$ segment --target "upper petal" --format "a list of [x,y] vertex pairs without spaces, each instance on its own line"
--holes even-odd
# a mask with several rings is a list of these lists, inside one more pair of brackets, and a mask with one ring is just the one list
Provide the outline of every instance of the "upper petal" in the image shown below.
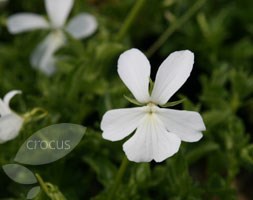
[[153,102],[157,103],[157,104],[161,105],[165,104],[176,91],[182,86],[189,76],[192,70],[193,65],[194,61],[194,55],[191,51],[187,50],[182,50],[184,51],[177,51],[170,54],[164,61],[159,68],[158,72],[157,73],[154,86],[151,97]]
[[147,114],[138,128],[136,132],[128,141],[124,143],[123,148],[129,160],[136,162],[149,162],[154,159],[156,162],[160,162],[173,155],[177,152],[180,146],[181,142],[180,138],[174,134],[167,131],[163,125],[155,115],[151,115]]
[[15,14],[11,16],[7,19],[7,27],[9,31],[9,32],[13,34],[36,29],[44,29],[49,28],[49,25],[45,18],[39,15],[30,13],[22,13],[20,14]]
[[166,127],[167,130],[172,132],[179,136],[182,141],[191,142],[195,142],[201,139],[203,135],[202,135],[201,131],[202,131],[206,130],[205,125],[202,118],[198,112],[189,111],[185,111],[169,109],[160,109],[158,115],[159,117]]
[[72,37],[77,38],[75,39],[85,38],[93,34],[96,30],[98,25],[95,17],[87,13],[83,13],[76,16],[72,19],[71,19],[66,28],[66,31],[72,35]]
[[23,93],[19,90],[13,90],[9,92],[4,96],[3,101],[5,105],[9,107],[10,100],[16,95],[19,94]]
[[143,53],[137,49],[131,49],[127,51],[126,51],[120,55],[118,62],[118,71],[119,75],[122,80],[132,93],[137,100],[142,103],[144,103],[148,102],[150,98],[149,93],[149,85],[150,71],[151,69],[149,61]]
[[51,33],[38,45],[32,54],[30,60],[33,67],[38,69],[48,75],[52,75],[55,71],[55,59],[54,54],[58,49],[64,45],[65,41],[65,36],[60,32],[54,32],[52,33]]
[[140,107],[138,108],[118,109],[106,112],[102,119],[101,126],[102,131],[103,129],[103,138],[104,138],[111,141],[115,141],[120,140],[124,138],[130,134],[136,129],[139,124],[141,120],[145,115],[145,107]]
[[65,23],[68,16],[73,6],[73,0],[45,0],[46,8],[48,14],[53,26],[59,28],[57,27],[62,27]]
[[10,114],[3,116],[0,119],[0,143],[3,143],[10,140],[14,139],[18,134],[21,128],[23,123],[23,119],[17,115],[13,113],[10,113]]

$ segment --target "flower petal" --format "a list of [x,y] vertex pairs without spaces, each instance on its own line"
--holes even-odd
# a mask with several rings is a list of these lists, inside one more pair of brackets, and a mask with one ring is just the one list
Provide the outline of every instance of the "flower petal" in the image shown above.
[[78,15],[72,19],[71,20],[68,24],[66,28],[66,31],[72,35],[72,37],[77,38],[75,39],[85,38],[93,34],[96,30],[98,25],[96,20],[95,17],[87,13],[83,13]]
[[202,131],[206,130],[205,125],[202,118],[199,113],[191,111],[185,111],[169,109],[160,109],[158,115],[166,127],[168,131],[170,131],[174,133],[179,136],[182,141],[191,142],[195,142],[201,139],[203,135],[202,135],[201,131]]
[[23,93],[19,90],[13,90],[9,92],[4,96],[3,101],[5,105],[9,107],[9,103],[10,101],[15,95]]
[[49,28],[49,24],[44,17],[41,16],[36,14],[28,13],[23,13],[19,14],[15,14],[11,16],[7,19],[7,27],[10,33],[14,34],[27,31],[38,29],[45,29]]
[[0,101],[0,117],[8,114],[12,112],[9,106],[10,99],[11,100],[16,94],[20,94],[22,92],[17,90],[13,90],[9,92],[4,96],[3,101],[1,98]]
[[48,14],[53,26],[57,28],[62,27],[65,23],[68,16],[73,6],[73,0],[45,0],[46,8]]
[[0,100],[0,117],[5,115],[11,113],[11,111],[9,107],[7,106],[6,105],[2,100],[1,98]]
[[14,139],[18,134],[21,128],[23,123],[23,119],[17,115],[13,113],[10,113],[10,114],[3,116],[0,119],[0,143],[3,143],[10,140]]
[[172,133],[167,131],[163,125],[155,115],[146,115],[145,119],[143,119],[135,134],[126,142],[124,143],[123,148],[129,160],[136,162],[149,162],[154,159],[157,162],[161,162],[167,158],[175,154],[179,149],[181,142],[180,138],[176,136],[176,135]]
[[120,140],[124,138],[130,134],[136,129],[139,124],[141,120],[145,115],[145,107],[137,107],[139,108],[119,109],[113,110],[106,112],[104,116],[103,117],[101,124],[101,128],[103,131],[103,138],[111,141],[115,141]]
[[142,103],[144,103],[148,102],[150,98],[149,91],[149,85],[150,71],[151,69],[149,61],[143,53],[137,49],[131,49],[121,54],[118,61],[118,71],[119,75],[122,80],[132,93],[137,100]]
[[64,45],[65,41],[65,36],[60,32],[55,32],[50,34],[36,47],[36,48],[31,56],[30,61],[33,67],[38,69],[48,75],[52,75],[55,71],[55,59],[54,54],[58,49]]
[[154,86],[151,97],[153,101],[154,102],[160,105],[161,105],[165,104],[176,91],[182,86],[189,76],[192,70],[193,65],[194,61],[194,55],[191,51],[187,50],[182,50],[184,51],[177,51],[173,53],[170,54],[161,65],[157,73]]

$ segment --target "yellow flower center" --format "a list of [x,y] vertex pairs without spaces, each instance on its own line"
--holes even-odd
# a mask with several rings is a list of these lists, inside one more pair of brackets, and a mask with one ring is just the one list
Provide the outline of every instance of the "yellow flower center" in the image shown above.
[[151,102],[150,101],[147,105],[147,112],[151,115],[155,113],[156,113],[156,112],[158,108],[159,107],[155,106],[157,105]]

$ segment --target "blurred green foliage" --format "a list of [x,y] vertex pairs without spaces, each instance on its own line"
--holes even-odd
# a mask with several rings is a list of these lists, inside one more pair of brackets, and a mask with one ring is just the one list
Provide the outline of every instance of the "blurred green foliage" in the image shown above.
[[[150,55],[153,73],[168,54],[176,50],[189,49],[195,53],[195,65],[191,76],[185,85],[180,89],[179,94],[187,99],[180,108],[199,111],[203,115],[207,130],[199,143],[183,143],[180,150],[176,155],[162,163],[129,163],[121,183],[117,188],[115,199],[119,200],[160,199],[180,200],[217,199],[227,200],[238,199],[253,199],[252,185],[253,177],[253,146],[252,142],[253,118],[253,66],[253,17],[252,12],[253,0],[217,0],[201,2],[201,6],[188,16],[188,12],[197,1],[185,0],[145,0],[135,19],[127,31],[120,37],[118,36],[123,24],[135,3],[135,0],[76,0],[71,15],[86,11],[95,15],[99,23],[99,28],[96,34],[80,42],[69,37],[69,44],[58,51],[56,55],[60,58],[57,64],[58,71],[53,77],[49,78],[31,68],[28,56],[47,33],[40,30],[13,36],[9,34],[5,26],[6,18],[12,14],[22,11],[45,14],[43,1],[10,0],[9,2],[0,6],[0,92],[1,96],[13,88],[23,90],[23,95],[13,99],[12,108],[19,113],[27,113],[37,106],[44,109],[49,113],[44,119],[32,120],[26,124],[17,139],[0,146],[0,165],[11,163],[19,147],[28,136],[43,127],[56,123],[66,122],[81,124],[88,127],[87,134],[74,152],[65,158],[50,165],[34,167],[44,180],[51,183],[53,188],[70,200],[85,199],[101,200],[109,198],[120,163],[124,156],[122,149],[122,141],[113,143],[102,139],[99,124],[102,116],[106,110],[128,106],[128,102],[123,97],[124,93],[128,96],[129,92],[119,78],[116,71],[117,59],[124,50],[135,47],[147,52],[169,28],[171,32],[154,54]],[[31,186],[19,185],[10,181],[1,169],[0,174],[0,199],[24,199]],[[37,199],[48,199],[42,192]]]

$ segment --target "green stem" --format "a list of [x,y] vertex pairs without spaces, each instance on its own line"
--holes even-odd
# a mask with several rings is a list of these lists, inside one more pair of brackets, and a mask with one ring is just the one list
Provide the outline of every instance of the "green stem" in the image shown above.
[[[116,41],[121,41],[125,36],[132,25],[137,16],[144,5],[145,1],[146,0],[137,0],[134,6],[124,22],[117,36],[116,37]],[[123,176],[126,170],[127,166],[129,162],[126,155],[122,161],[121,165],[117,174],[116,179],[112,187],[111,194],[110,192],[108,200],[113,200],[118,187],[120,184]]]
[[231,100],[231,107],[234,113],[236,113],[238,109],[240,106],[240,102],[238,94],[236,94],[235,91]]
[[145,1],[146,0],[136,0],[136,2],[134,6],[127,17],[122,26],[116,38],[117,41],[121,41],[124,37],[133,23],[137,16],[140,11],[144,5]]
[[63,195],[58,189],[58,188],[50,183],[45,183],[39,174],[35,174],[36,177],[42,189],[48,197],[52,200],[66,200],[66,199]]
[[22,117],[24,118],[25,123],[27,123],[32,120],[39,120],[47,116],[48,115],[48,111],[42,108],[36,107],[38,108],[35,108],[29,112],[25,113]]
[[156,42],[150,47],[146,53],[147,57],[151,57],[166,41],[173,33],[183,25],[202,7],[205,2],[205,0],[199,0],[178,20],[175,20],[172,25],[167,28],[166,30]]
[[121,165],[117,174],[114,184],[113,184],[111,192],[110,192],[108,200],[112,200],[116,199],[114,197],[119,185],[120,185],[122,179],[127,167],[129,162],[126,156],[125,156],[122,161],[121,164]]
[[[6,26],[6,19],[4,17],[0,17],[0,25],[2,26]],[[1,9],[1,4],[0,7]]]
[[48,195],[48,191],[47,187],[45,183],[39,174],[36,173],[35,175],[43,191]]

